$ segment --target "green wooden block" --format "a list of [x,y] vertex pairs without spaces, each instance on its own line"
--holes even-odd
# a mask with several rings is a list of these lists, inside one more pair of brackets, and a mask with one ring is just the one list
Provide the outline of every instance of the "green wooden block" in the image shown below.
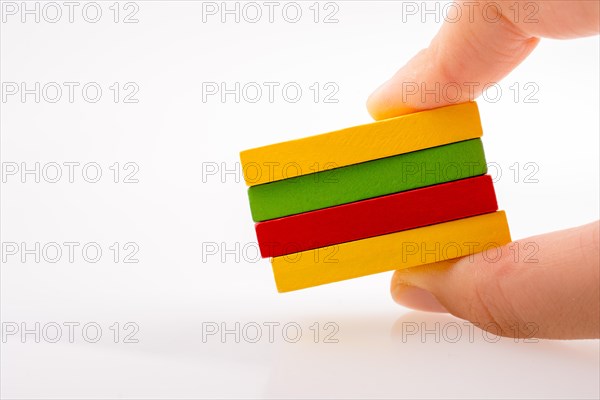
[[253,221],[257,222],[329,207],[408,190],[485,174],[487,169],[483,146],[480,139],[473,139],[366,162],[250,187],[248,193]]

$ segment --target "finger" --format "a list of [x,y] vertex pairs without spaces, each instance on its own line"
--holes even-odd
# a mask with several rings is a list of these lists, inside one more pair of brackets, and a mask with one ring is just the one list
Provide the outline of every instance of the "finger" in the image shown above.
[[[490,8],[487,15],[475,11],[471,18],[460,18],[455,22],[446,22],[432,41],[429,47],[420,52],[369,97],[367,104],[368,110],[375,119],[383,119],[424,109],[428,109],[472,100],[480,94],[487,83],[499,81],[520,63],[537,45],[538,39],[525,33],[507,19],[501,17],[501,11],[496,11],[498,15],[493,15],[495,8]],[[489,22],[498,18],[497,22]]]
[[584,0],[577,1],[569,0],[554,0],[550,2],[543,0],[539,1],[521,0],[517,2],[490,2],[490,6],[500,7],[503,17],[516,25],[526,34],[532,36],[559,39],[568,39],[596,35],[600,30],[600,2]]
[[460,10],[460,17],[449,18],[432,41],[429,47],[422,51],[370,96],[367,106],[374,119],[382,119],[417,111],[471,100],[480,95],[487,85],[498,82],[518,65],[536,46],[540,37],[546,37],[563,39],[594,35],[600,31],[600,1],[540,1],[523,0],[507,2],[485,1],[458,1],[455,6]]
[[[533,237],[501,247],[497,255],[493,250],[464,258],[397,271],[394,275],[392,286],[393,297],[398,303],[427,311],[447,311],[495,334],[513,337],[531,337],[561,339],[600,338],[600,295],[599,222],[575,228]],[[407,287],[418,288],[430,294],[422,303],[414,294],[405,301],[404,294]],[[432,299],[436,299],[439,304],[432,303]]]
[[395,277],[392,281],[392,293],[395,300],[400,304],[406,307],[421,311],[447,313],[448,311],[437,299],[432,293],[418,287],[400,282],[396,282]]

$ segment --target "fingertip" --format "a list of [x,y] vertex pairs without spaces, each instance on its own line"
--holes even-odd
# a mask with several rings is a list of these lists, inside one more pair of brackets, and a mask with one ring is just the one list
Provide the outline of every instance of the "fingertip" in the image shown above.
[[437,299],[433,294],[423,289],[413,286],[399,285],[393,290],[392,295],[395,302],[403,306],[416,310],[430,312],[447,313],[448,311]]
[[367,99],[366,104],[367,111],[368,111],[371,116],[374,120],[378,120],[378,116],[377,109],[375,104],[376,100],[376,93],[378,89],[377,89],[372,93],[371,93]]
[[420,110],[402,103],[398,103],[395,99],[401,96],[400,89],[396,88],[393,81],[387,81],[380,86],[367,98],[367,109],[372,118],[377,121],[409,114]]
[[538,43],[539,39],[526,34],[508,21],[502,20],[499,24],[490,23],[485,18],[478,18],[473,21],[462,19],[457,23],[445,23],[428,47],[412,58],[389,79],[372,93],[367,102],[368,112],[377,120],[389,118],[423,110],[427,110],[473,100],[482,93],[486,85],[499,81],[528,56]]
[[431,292],[416,286],[398,281],[395,274],[391,287],[391,294],[394,301],[402,306],[416,310],[430,312],[447,313],[448,311]]
[[386,102],[381,99],[383,93],[388,82],[387,81],[382,84],[374,91],[370,95],[367,100],[366,104],[368,112],[375,121],[385,119],[385,115],[382,109]]

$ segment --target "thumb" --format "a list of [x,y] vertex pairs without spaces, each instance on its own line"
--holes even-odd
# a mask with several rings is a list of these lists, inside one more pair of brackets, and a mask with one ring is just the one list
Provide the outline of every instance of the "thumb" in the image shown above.
[[378,120],[413,112],[472,100],[482,93],[486,84],[497,82],[511,71],[529,55],[540,40],[526,33],[507,18],[503,17],[500,8],[488,7],[485,12],[475,12],[468,18],[464,16],[453,22],[446,22],[432,41],[429,47],[421,51],[391,78],[374,92],[368,100],[367,107],[371,115]]
[[497,335],[522,338],[536,337],[541,338],[566,339],[600,338],[600,293],[599,222],[533,237],[498,248],[496,254],[479,253],[469,257],[396,271],[392,283],[392,295],[397,302],[408,307],[429,311],[447,311]]
[[524,60],[536,46],[540,37],[563,39],[587,36],[597,34],[600,29],[600,1],[546,1],[517,0],[513,1],[454,1],[456,8],[462,10],[458,18],[447,20],[432,41],[429,47],[418,54],[370,96],[367,106],[374,119],[388,118],[420,110],[433,108],[472,100],[483,92],[487,84],[498,82]]

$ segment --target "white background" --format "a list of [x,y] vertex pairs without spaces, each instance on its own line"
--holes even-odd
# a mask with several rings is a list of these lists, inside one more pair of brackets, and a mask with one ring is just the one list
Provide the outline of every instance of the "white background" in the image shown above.
[[[369,93],[430,41],[442,22],[438,15],[406,15],[400,2],[337,2],[336,23],[323,23],[324,3],[316,24],[310,2],[303,2],[300,23],[286,23],[278,7],[270,24],[266,15],[258,23],[220,21],[220,15],[203,17],[201,2],[138,1],[137,23],[114,23],[111,2],[101,2],[102,18],[96,24],[84,21],[81,2],[69,24],[66,5],[59,23],[7,15],[0,28],[0,81],[22,83],[79,82],[72,104],[65,93],[58,103],[11,96],[1,102],[1,156],[4,169],[11,163],[99,163],[103,175],[98,183],[86,183],[79,168],[71,184],[65,174],[57,184],[9,175],[1,190],[1,241],[43,245],[50,242],[98,243],[104,253],[98,263],[85,262],[78,247],[72,264],[65,253],[57,263],[6,254],[1,270],[1,321],[30,329],[47,326],[46,337],[5,335],[1,348],[1,393],[4,398],[138,398],[286,397],[477,398],[486,397],[595,398],[599,397],[599,341],[517,341],[489,336],[449,316],[412,312],[394,304],[388,292],[391,272],[286,294],[276,294],[268,260],[255,261],[255,239],[244,184],[235,174],[202,176],[203,164],[235,168],[240,150],[371,121],[364,104]],[[527,61],[501,83],[501,98],[479,99],[487,160],[501,167],[496,188],[500,208],[506,210],[514,239],[598,220],[599,40],[595,37],[571,41],[544,40]],[[304,90],[297,103],[285,101],[278,90],[272,104],[265,94],[257,103],[213,96],[202,102],[202,83],[297,82]],[[139,87],[135,103],[114,102],[109,85],[133,82]],[[136,163],[138,183],[113,183],[112,164]],[[248,327],[238,344],[234,334],[201,337],[208,321],[230,329]],[[323,91],[315,104],[311,84],[337,84],[336,103],[324,103]],[[83,100],[80,86],[96,81],[104,91],[97,104]],[[80,330],[85,323],[97,323],[103,330],[98,343],[87,343]],[[280,328],[291,323],[303,329],[300,341],[290,344]],[[136,243],[138,263],[124,263],[124,243]],[[241,251],[211,255],[201,251],[212,243]],[[124,343],[127,321],[138,327],[137,343]],[[50,344],[52,322],[63,326],[62,339]],[[526,83],[535,84],[537,103],[525,102]],[[535,163],[534,183],[525,181],[524,163]],[[247,340],[255,335],[250,322],[264,327],[258,343]],[[65,322],[79,323],[71,344]],[[336,343],[325,343],[325,334],[337,326]],[[270,344],[266,323],[280,323]],[[122,249],[116,263],[109,247],[117,241]],[[133,9],[120,4],[120,20]],[[114,322],[120,323],[118,343],[114,343]],[[519,163],[521,174],[516,178],[514,164]]]

